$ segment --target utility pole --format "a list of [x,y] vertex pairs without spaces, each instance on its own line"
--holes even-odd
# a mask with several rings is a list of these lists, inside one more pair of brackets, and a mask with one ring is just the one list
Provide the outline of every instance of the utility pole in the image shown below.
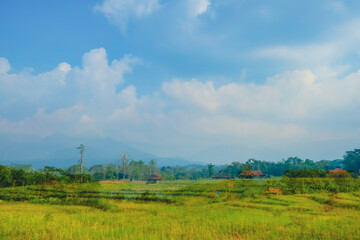
[[76,148],[79,149],[81,157],[80,162],[80,174],[84,173],[83,172],[83,163],[85,162],[83,158],[85,148],[84,144],[80,144],[80,146]]

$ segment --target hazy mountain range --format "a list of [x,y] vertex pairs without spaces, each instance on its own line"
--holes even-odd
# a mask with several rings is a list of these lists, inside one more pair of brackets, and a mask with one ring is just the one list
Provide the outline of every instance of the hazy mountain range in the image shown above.
[[90,166],[98,164],[116,163],[122,153],[127,153],[131,159],[138,160],[142,160],[148,162],[152,159],[156,160],[158,166],[170,166],[196,164],[204,164],[204,163],[186,160],[179,157],[159,157],[132,147],[107,137],[105,138],[96,137],[90,138],[71,137],[61,134],[57,134],[43,138],[25,135],[0,135],[0,164],[8,165],[11,164],[30,164],[34,167],[52,166],[61,167],[67,167],[78,163],[80,156],[76,147],[83,143],[86,148],[85,154],[86,166]]
[[52,166],[61,167],[67,167],[77,163],[80,157],[77,148],[80,144],[84,144],[86,148],[85,154],[86,166],[90,166],[98,164],[116,163],[123,152],[129,154],[130,159],[148,161],[155,159],[159,167],[164,166],[170,166],[203,165],[210,163],[220,165],[229,164],[234,161],[245,162],[251,158],[270,161],[280,161],[289,157],[299,157],[304,159],[308,158],[316,161],[324,159],[335,159],[334,156],[339,160],[346,151],[352,149],[343,145],[344,151],[340,152],[336,149],[332,149],[325,145],[318,144],[312,147],[306,146],[299,146],[295,149],[285,148],[281,151],[275,151],[270,148],[261,148],[261,152],[258,148],[251,148],[239,145],[217,145],[199,151],[191,155],[179,157],[160,157],[148,152],[141,150],[141,146],[136,148],[108,137],[89,137],[91,138],[67,136],[62,134],[55,134],[48,137],[42,138],[30,135],[2,134],[0,137],[0,164],[6,165],[13,164],[30,164],[34,167]]

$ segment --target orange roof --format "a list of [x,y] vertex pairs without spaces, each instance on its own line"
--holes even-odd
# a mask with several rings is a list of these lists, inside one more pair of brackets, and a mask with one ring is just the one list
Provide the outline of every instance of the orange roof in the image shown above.
[[242,171],[241,175],[248,176],[258,176],[263,175],[262,171],[260,170],[244,170],[246,171]]
[[162,177],[158,174],[156,173],[157,174],[153,174],[148,178],[146,179],[148,180],[160,180],[164,178]]
[[340,174],[346,174],[347,172],[347,171],[340,168],[337,168],[333,170],[329,170],[329,173]]

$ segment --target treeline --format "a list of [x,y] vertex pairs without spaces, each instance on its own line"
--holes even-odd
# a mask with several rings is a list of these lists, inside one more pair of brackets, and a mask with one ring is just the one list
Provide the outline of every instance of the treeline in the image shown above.
[[[112,180],[119,179],[140,180],[144,180],[154,173],[158,173],[166,180],[177,180],[210,178],[220,173],[224,172],[228,175],[235,178],[240,177],[240,173],[245,170],[261,170],[266,176],[283,176],[286,170],[314,170],[306,173],[308,177],[312,176],[321,177],[325,176],[325,173],[332,169],[345,167],[343,160],[324,160],[316,162],[308,159],[304,160],[297,157],[292,157],[278,162],[263,161],[254,159],[250,159],[244,163],[236,162],[223,166],[216,166],[212,164],[204,165],[172,166],[165,166],[158,168],[154,160],[147,164],[143,161],[137,161],[131,160],[129,164],[126,167],[127,170],[125,174],[122,172],[123,165],[112,164],[96,165],[89,168],[85,168],[84,172],[93,176],[94,180]],[[79,165],[74,165],[69,168],[66,171],[73,174],[79,173]],[[300,173],[304,175],[304,171]]]
[[232,164],[225,166],[225,168],[219,171],[223,171],[229,175],[235,177],[239,176],[239,172],[246,170],[261,170],[263,174],[270,176],[283,176],[286,170],[309,170],[320,171],[323,173],[335,168],[344,168],[343,160],[334,160],[332,161],[328,160],[324,160],[316,162],[312,160],[308,159],[303,160],[303,159],[296,157],[289,157],[288,159],[277,162],[263,161],[254,159],[250,159],[244,163],[237,162],[233,162]]
[[85,174],[70,174],[66,173],[63,169],[50,167],[46,167],[39,170],[31,168],[31,165],[7,166],[0,165],[0,187],[12,187],[16,186],[37,185],[42,184],[65,183],[78,183],[91,182],[93,178],[89,175]]
[[166,180],[197,179],[210,178],[222,172],[234,178],[241,177],[240,173],[245,170],[261,170],[264,175],[271,176],[284,176],[292,178],[315,177],[326,177],[329,170],[337,168],[346,169],[354,176],[359,173],[360,165],[360,148],[355,150],[346,152],[343,159],[333,160],[314,161],[309,159],[303,159],[296,157],[289,157],[288,159],[277,162],[263,161],[262,160],[250,159],[244,163],[236,162],[223,166],[216,166],[212,164],[204,165],[174,166],[164,166],[159,169],[156,165],[156,161],[152,160],[148,163],[141,161],[130,160],[127,154],[123,154],[117,163],[95,165],[88,168],[84,166],[82,169],[82,174],[80,174],[80,164],[73,165],[65,169],[50,167],[45,167],[41,169],[34,169],[29,165],[5,166],[0,166],[0,186],[19,186],[48,183],[52,181],[56,181],[64,183],[75,182],[82,182],[104,180],[119,180],[123,179],[134,180],[146,180],[151,174],[158,173]]
[[[322,192],[326,193],[331,192],[331,193],[346,192],[352,192],[360,190],[360,179],[349,177],[351,176],[345,177],[332,176],[321,178],[315,177],[295,178],[283,177],[280,179],[276,179],[274,178],[266,180],[265,184],[266,188],[264,189],[272,188],[276,188],[280,189],[285,194],[295,194],[314,193],[318,193]],[[323,200],[326,202],[327,200]]]
[[[289,157],[288,159],[277,162],[262,161],[254,159],[250,159],[244,163],[237,162],[233,162],[232,164],[225,166],[225,168],[218,171],[223,171],[229,175],[234,177],[238,176],[239,172],[245,170],[261,170],[265,175],[272,176],[284,176],[285,171],[294,170],[304,170],[301,172],[294,172],[291,174],[307,174],[311,177],[310,175],[321,177],[325,176],[325,173],[332,169],[339,168],[344,169],[354,174],[358,174],[360,169],[360,149],[354,149],[356,150],[346,152],[342,159],[332,160],[333,161],[327,160],[315,161],[308,159],[303,160],[303,159],[296,157]],[[313,171],[304,171],[305,170],[315,170]]]
[[[278,162],[274,162],[252,159],[250,159],[244,163],[236,162],[223,166],[216,166],[212,164],[205,165],[173,166],[165,166],[158,168],[154,159],[148,164],[142,161],[127,161],[125,157],[121,163],[116,164],[96,165],[86,169],[86,173],[92,175],[95,180],[111,180],[118,179],[143,180],[154,173],[158,173],[166,180],[198,179],[205,178],[210,178],[218,174],[223,172],[227,175],[235,178],[240,177],[240,173],[245,170],[261,170],[264,175],[279,177],[285,174],[289,177],[325,177],[326,173],[330,170],[337,168],[345,169],[354,174],[358,173],[360,168],[360,148],[353,151],[347,151],[343,159],[314,161],[309,159],[303,159],[296,157],[291,157]],[[75,165],[66,170],[70,173],[77,173],[79,166]]]
[[[123,159],[123,161],[117,164],[110,163],[108,164],[101,164],[92,166],[89,168],[83,166],[83,173],[92,176],[93,180],[97,181],[100,180],[119,180],[123,179],[136,180],[144,180],[154,173],[159,173],[161,172],[156,166],[155,160],[151,160],[148,164],[141,160],[138,161],[132,160]],[[75,175],[80,173],[80,164],[75,164],[64,170],[67,174],[71,174]]]

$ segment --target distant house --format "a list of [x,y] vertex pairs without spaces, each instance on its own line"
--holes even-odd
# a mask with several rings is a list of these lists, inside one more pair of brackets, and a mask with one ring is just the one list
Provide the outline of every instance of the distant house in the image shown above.
[[329,173],[326,175],[329,177],[341,177],[339,178],[345,177],[349,177],[352,175],[349,172],[340,168],[336,168],[333,170],[329,170]]
[[334,174],[347,174],[348,172],[347,171],[340,168],[336,168],[333,170],[329,170],[329,173]]
[[245,170],[240,172],[240,176],[244,178],[249,178],[260,177],[264,177],[267,176],[263,174],[261,170]]
[[154,173],[156,174],[152,174],[148,179],[147,177],[147,183],[149,184],[156,183],[156,182],[161,180],[164,178],[159,175],[160,174]]
[[217,179],[229,179],[234,178],[228,175],[224,172],[221,172],[221,173],[212,177],[212,178]]

